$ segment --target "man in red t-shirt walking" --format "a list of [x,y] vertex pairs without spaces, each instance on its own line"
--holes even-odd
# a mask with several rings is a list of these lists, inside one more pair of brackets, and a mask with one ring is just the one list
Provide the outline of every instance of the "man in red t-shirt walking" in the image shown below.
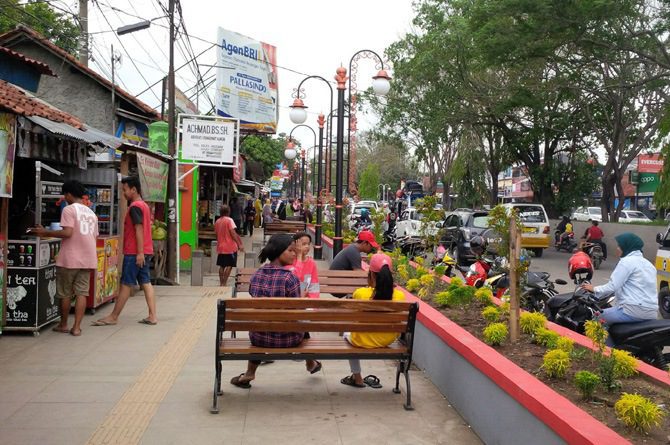
[[157,325],[156,306],[154,291],[150,281],[150,264],[153,253],[153,244],[151,230],[150,210],[147,204],[142,200],[140,179],[136,176],[122,178],[122,189],[124,196],[130,203],[124,220],[123,259],[121,282],[121,288],[113,310],[111,314],[93,323],[94,326],[115,325],[130,295],[132,286],[139,284],[144,292],[148,308],[148,317],[138,321],[143,324],[152,325]]
[[230,209],[228,205],[223,205],[220,211],[221,217],[215,221],[215,230],[217,238],[217,264],[219,268],[220,286],[225,286],[233,267],[237,267],[237,251],[244,251],[242,240],[236,230],[237,226],[230,216]]

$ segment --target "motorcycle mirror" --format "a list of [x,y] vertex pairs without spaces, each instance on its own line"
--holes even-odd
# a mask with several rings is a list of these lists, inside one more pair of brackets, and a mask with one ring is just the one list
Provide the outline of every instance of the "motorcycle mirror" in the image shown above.
[[564,280],[559,278],[554,281],[554,283],[560,285],[564,285],[568,284],[567,281]]

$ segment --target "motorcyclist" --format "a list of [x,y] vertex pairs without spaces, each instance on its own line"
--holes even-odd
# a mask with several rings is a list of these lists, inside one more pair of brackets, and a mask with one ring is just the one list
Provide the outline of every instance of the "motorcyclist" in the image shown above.
[[568,221],[565,225],[564,230],[560,235],[558,243],[558,245],[561,245],[573,232],[573,227],[572,223],[568,220]]
[[370,217],[369,211],[367,208],[363,208],[362,207],[361,212],[359,219],[359,225],[371,225],[372,221]]
[[603,261],[607,259],[607,249],[606,244],[601,239],[605,236],[601,228],[600,230],[598,221],[593,220],[591,226],[586,230],[585,235],[585,241],[600,245],[603,253]]
[[560,240],[560,236],[565,232],[566,226],[567,224],[571,223],[570,219],[568,216],[564,215],[561,220],[558,224],[555,231],[555,243],[558,244]]
[[[581,288],[594,293],[596,298],[602,298],[613,293],[615,297],[614,306],[603,310],[600,317],[607,326],[618,323],[631,323],[657,319],[658,305],[656,290],[656,270],[653,264],[643,257],[642,250],[644,243],[637,235],[627,232],[616,236],[617,248],[617,255],[621,257],[614,270],[607,284],[595,287],[591,284],[582,284]],[[613,342],[608,337],[607,346],[613,346]]]

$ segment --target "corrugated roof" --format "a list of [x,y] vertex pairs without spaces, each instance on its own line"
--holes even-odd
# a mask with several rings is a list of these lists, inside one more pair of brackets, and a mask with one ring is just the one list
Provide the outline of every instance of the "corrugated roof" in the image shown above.
[[25,90],[13,84],[0,80],[0,109],[9,111],[26,117],[35,116],[42,117],[54,122],[62,122],[79,129],[83,128],[83,123],[74,116],[56,108],[44,101],[37,98]]
[[39,72],[42,74],[46,74],[54,77],[58,77],[55,72],[52,71],[48,65],[44,63],[28,57],[18,52],[12,50],[6,47],[0,46],[0,54],[3,54],[20,61],[35,68]]
[[46,118],[38,116],[28,116],[27,118],[34,123],[44,128],[54,134],[85,142],[92,144],[100,143],[101,141],[91,133],[83,131],[65,123],[59,122],[55,122]]
[[[19,25],[14,29],[0,35],[0,43],[7,45],[12,41],[19,39],[23,37],[30,39],[66,61],[107,88],[111,91],[113,85],[111,82],[90,68],[82,64],[73,56],[66,51],[51,42],[46,38],[34,30],[23,25]],[[161,119],[160,114],[151,107],[134,96],[117,86],[114,86],[115,93],[138,108],[148,115],[157,120]]]

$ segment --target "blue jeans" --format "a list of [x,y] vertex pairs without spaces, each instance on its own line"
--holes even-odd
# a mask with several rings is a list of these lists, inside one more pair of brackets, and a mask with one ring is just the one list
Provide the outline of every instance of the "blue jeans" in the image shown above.
[[152,255],[145,255],[145,262],[143,267],[138,267],[136,263],[136,255],[124,255],[122,266],[121,284],[129,286],[133,286],[136,284],[143,285],[151,282],[150,277],[150,266]]
[[[644,319],[640,319],[629,315],[624,312],[623,308],[619,306],[615,306],[615,307],[604,309],[599,318],[605,321],[606,327],[613,324],[622,323],[631,323],[644,321]],[[609,335],[606,341],[606,345],[612,347],[614,343]]]

